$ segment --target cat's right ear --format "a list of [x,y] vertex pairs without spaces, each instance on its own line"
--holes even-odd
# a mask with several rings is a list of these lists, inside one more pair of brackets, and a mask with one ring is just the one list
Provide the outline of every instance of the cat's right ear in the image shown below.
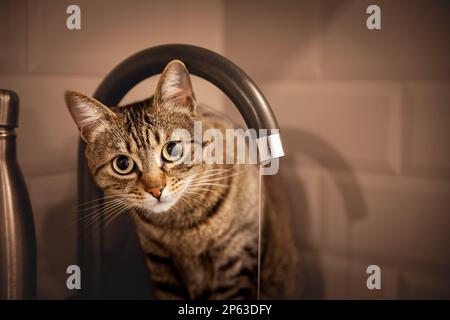
[[80,93],[72,91],[65,91],[65,98],[66,104],[73,118],[79,129],[81,138],[86,142],[91,142],[95,136],[97,134],[109,124],[107,123],[117,118],[116,114],[107,107],[95,99],[89,97]]
[[179,60],[173,60],[168,63],[161,74],[153,100],[153,106],[156,108],[165,102],[171,102],[185,110],[194,111],[196,103],[189,73],[184,63]]

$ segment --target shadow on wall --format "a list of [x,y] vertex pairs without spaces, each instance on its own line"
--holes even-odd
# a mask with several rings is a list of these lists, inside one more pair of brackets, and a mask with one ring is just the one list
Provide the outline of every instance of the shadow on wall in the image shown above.
[[72,255],[75,250],[70,248],[76,248],[76,224],[72,223],[75,221],[75,203],[74,194],[70,198],[55,205],[46,210],[46,215],[42,224],[42,228],[39,231],[40,236],[38,244],[38,297],[45,299],[62,299],[74,294],[66,288],[67,275],[66,270],[69,265],[76,264],[76,257]]
[[[349,222],[352,223],[365,218],[367,214],[367,210],[361,189],[353,173],[352,168],[341,153],[337,149],[321,138],[305,131],[301,129],[288,128],[283,130],[283,137],[287,152],[287,158],[291,162],[295,160],[295,154],[301,154],[311,159],[322,168],[340,172],[344,172],[348,174],[349,178],[346,182],[345,186],[340,184],[338,179],[333,179],[336,181],[340,195],[344,201]],[[336,174],[331,173],[332,177]]]
[[[296,155],[301,154],[310,158],[333,176],[335,171],[344,172],[348,175],[345,185],[341,185],[338,179],[334,179],[341,197],[345,205],[347,215],[346,218],[348,225],[364,219],[367,215],[367,207],[360,186],[354,175],[351,167],[342,155],[331,145],[319,137],[300,129],[284,129],[282,132],[287,155],[280,168],[288,193],[290,207],[296,234],[296,238],[300,251],[300,273],[298,281],[301,289],[300,297],[310,299],[319,299],[324,298],[324,288],[323,269],[319,254],[312,244],[300,239],[310,239],[312,215],[311,206],[308,202],[305,187],[298,175],[291,173],[296,171]],[[351,248],[350,242],[346,248]]]

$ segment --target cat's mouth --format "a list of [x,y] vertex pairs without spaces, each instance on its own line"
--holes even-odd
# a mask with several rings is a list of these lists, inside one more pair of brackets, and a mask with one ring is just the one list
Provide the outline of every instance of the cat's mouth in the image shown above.
[[146,195],[146,200],[144,204],[144,209],[150,212],[155,213],[161,213],[170,210],[175,204],[178,200],[178,197],[176,197],[172,195],[166,194],[163,192],[161,196],[157,199],[151,195],[149,194]]

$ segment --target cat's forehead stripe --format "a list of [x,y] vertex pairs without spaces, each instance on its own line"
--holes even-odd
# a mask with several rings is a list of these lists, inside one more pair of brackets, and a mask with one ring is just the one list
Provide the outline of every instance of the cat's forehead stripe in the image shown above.
[[150,143],[149,138],[147,132],[149,127],[154,127],[154,121],[153,117],[149,114],[148,109],[148,105],[144,104],[139,104],[141,105],[137,105],[126,107],[122,110],[124,115],[125,121],[124,125],[132,140],[138,148],[144,148],[148,147]]

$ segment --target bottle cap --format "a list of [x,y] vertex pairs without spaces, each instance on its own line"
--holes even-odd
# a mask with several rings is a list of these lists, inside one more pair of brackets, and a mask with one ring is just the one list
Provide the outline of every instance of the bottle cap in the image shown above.
[[14,92],[9,90],[0,89],[0,127],[18,127],[19,105],[19,99],[18,95]]

